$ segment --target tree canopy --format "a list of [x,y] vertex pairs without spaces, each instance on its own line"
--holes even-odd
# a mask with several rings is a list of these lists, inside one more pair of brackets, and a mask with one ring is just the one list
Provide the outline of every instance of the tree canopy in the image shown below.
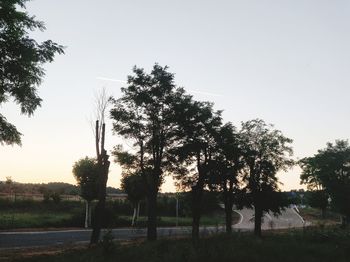
[[[7,102],[12,98],[20,107],[21,113],[30,116],[33,114],[37,107],[41,105],[41,99],[37,93],[37,88],[42,81],[45,71],[42,64],[53,61],[55,54],[63,54],[63,47],[49,39],[41,43],[29,37],[29,32],[36,30],[44,31],[45,27],[44,22],[36,20],[34,16],[30,16],[25,10],[25,5],[28,0],[7,0],[5,1],[0,1],[0,104]],[[9,145],[16,144],[21,144],[21,134],[14,125],[8,122],[5,116],[0,113],[0,143]]]
[[305,158],[300,161],[300,164],[302,168],[302,172],[301,176],[302,182],[312,186],[318,184],[330,195],[333,207],[350,221],[350,146],[348,140],[336,140],[335,143],[327,143],[326,148],[319,150],[318,153],[311,157]]
[[122,97],[113,101],[114,106],[111,111],[111,117],[113,121],[113,131],[133,143],[134,148],[133,153],[137,162],[137,168],[143,179],[147,191],[148,211],[148,240],[156,240],[156,197],[165,174],[170,170],[171,163],[169,155],[171,147],[176,142],[174,139],[174,134],[177,128],[174,120],[177,113],[177,109],[176,105],[180,100],[185,91],[181,88],[178,88],[174,83],[174,75],[168,71],[168,67],[155,64],[149,75],[141,68],[134,67],[133,71],[133,75],[128,76],[127,87],[122,88]]
[[74,164],[73,169],[73,174],[79,186],[80,186],[81,192],[80,194],[82,198],[89,202],[95,199],[97,199],[97,190],[98,192],[97,184],[98,174],[97,163],[96,159],[92,158],[84,157],[86,158],[81,159]]
[[282,170],[286,170],[295,163],[291,158],[293,152],[290,146],[292,140],[284,136],[279,130],[273,129],[273,126],[266,124],[262,119],[255,119],[242,123],[242,127],[240,134],[242,142],[241,145],[245,163],[245,167],[243,180],[246,185],[244,189],[247,194],[246,205],[253,205],[255,209],[255,235],[261,235],[261,219],[264,212],[271,212],[279,213],[284,206],[288,205],[287,197],[279,192],[277,173]]

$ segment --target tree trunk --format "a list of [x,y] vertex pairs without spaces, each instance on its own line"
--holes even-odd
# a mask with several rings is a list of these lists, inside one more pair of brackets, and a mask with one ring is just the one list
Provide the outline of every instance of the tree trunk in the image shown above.
[[85,220],[84,227],[87,228],[88,228],[88,224],[89,212],[89,202],[87,201],[85,201],[86,205],[85,216]]
[[92,211],[91,200],[88,204],[89,208],[88,213],[88,227],[91,227],[92,213]]
[[94,217],[95,219],[93,227],[92,236],[91,234],[90,244],[97,244],[99,240],[100,236],[100,232],[103,224],[103,220],[105,208],[105,200],[101,199],[102,200],[99,200],[95,208],[95,213]]
[[155,189],[155,192],[150,192],[147,197],[147,206],[148,214],[147,233],[147,240],[151,241],[155,241],[157,238],[157,192]]
[[105,211],[106,193],[106,186],[108,178],[108,171],[110,163],[108,160],[109,156],[107,154],[105,150],[104,149],[101,157],[102,159],[101,161],[102,165],[100,165],[99,183],[98,196],[99,194],[98,201],[98,202],[95,208],[95,216],[94,214],[95,221],[93,227],[92,236],[91,234],[90,244],[97,244],[99,240],[100,236],[100,232],[103,225],[103,220]]
[[193,218],[192,225],[192,239],[194,243],[197,243],[199,239],[199,230],[201,214],[201,203],[203,191],[203,186],[200,186],[200,185],[193,188],[192,197],[193,195],[192,204],[192,214]]
[[140,201],[138,201],[137,207],[136,220],[135,222],[137,222],[138,219],[140,214]]
[[233,203],[232,199],[231,192],[227,191],[225,192],[224,193],[224,201],[225,209],[226,227],[226,232],[227,234],[231,234],[232,232],[232,213]]
[[134,205],[133,212],[133,214],[131,226],[133,227],[135,224],[137,213],[137,209],[136,205]]
[[341,216],[341,228],[347,228],[348,224],[350,221],[350,216],[342,215]]
[[260,206],[258,205],[256,205],[255,208],[255,214],[254,221],[255,219],[254,232],[255,236],[260,237],[261,237],[261,232],[262,218],[263,212]]

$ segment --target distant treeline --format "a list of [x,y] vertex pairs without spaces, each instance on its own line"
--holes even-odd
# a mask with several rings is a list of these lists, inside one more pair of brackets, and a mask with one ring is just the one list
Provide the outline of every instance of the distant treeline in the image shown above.
[[[40,183],[22,183],[10,181],[0,181],[0,193],[19,194],[44,194],[48,192],[54,192],[59,194],[68,195],[80,195],[80,189],[78,186],[67,183],[60,182]],[[117,188],[111,187],[107,187],[107,194],[114,194],[123,193],[123,191]]]

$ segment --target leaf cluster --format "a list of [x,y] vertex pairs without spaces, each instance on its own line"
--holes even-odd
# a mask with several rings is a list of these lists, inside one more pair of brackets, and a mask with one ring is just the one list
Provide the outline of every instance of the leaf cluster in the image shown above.
[[[21,107],[21,113],[31,116],[37,107],[41,105],[41,99],[37,93],[37,86],[41,83],[42,79],[45,74],[43,63],[52,62],[56,54],[63,54],[63,46],[49,40],[40,43],[29,37],[29,32],[37,29],[42,31],[46,29],[42,21],[37,21],[34,16],[30,16],[25,10],[25,4],[28,0],[8,0],[4,1],[0,1],[0,104],[7,102],[11,97]],[[21,140],[21,134],[14,125],[10,124],[3,115],[0,115],[0,144],[20,144]]]

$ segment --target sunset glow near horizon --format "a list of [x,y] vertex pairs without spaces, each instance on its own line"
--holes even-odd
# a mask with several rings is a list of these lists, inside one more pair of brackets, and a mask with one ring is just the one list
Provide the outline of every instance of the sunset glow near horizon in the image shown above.
[[[37,0],[28,2],[27,11],[46,23],[46,32],[33,32],[32,36],[39,41],[50,39],[66,46],[65,55],[57,56],[52,64],[45,65],[46,75],[38,91],[44,102],[31,118],[21,115],[18,105],[10,102],[2,105],[1,113],[23,133],[22,146],[1,146],[0,182],[11,176],[14,181],[33,183],[64,182],[76,184],[71,170],[74,162],[85,156],[95,156],[94,138],[90,123],[94,110],[94,93],[105,87],[108,93],[116,98],[120,97],[120,90],[134,66],[143,67],[148,73],[155,62],[169,66],[169,71],[175,73],[175,84],[183,87],[198,100],[207,100],[215,103],[215,109],[223,109],[223,119],[239,127],[241,121],[259,118],[272,124],[286,136],[293,139],[294,158],[298,159],[312,155],[336,139],[348,139],[350,135],[350,109],[348,102],[350,95],[350,20],[349,16],[350,2],[313,0],[307,1],[214,1],[111,1],[54,0],[50,1]],[[299,181],[300,169],[296,167],[286,173],[279,174],[284,190],[301,188]],[[111,122],[107,121],[106,149],[110,151],[114,145],[121,143],[127,147],[131,144],[111,133]],[[108,185],[119,187],[121,168],[112,162],[110,170]],[[162,188],[162,192],[175,191],[173,182],[169,178]]]

